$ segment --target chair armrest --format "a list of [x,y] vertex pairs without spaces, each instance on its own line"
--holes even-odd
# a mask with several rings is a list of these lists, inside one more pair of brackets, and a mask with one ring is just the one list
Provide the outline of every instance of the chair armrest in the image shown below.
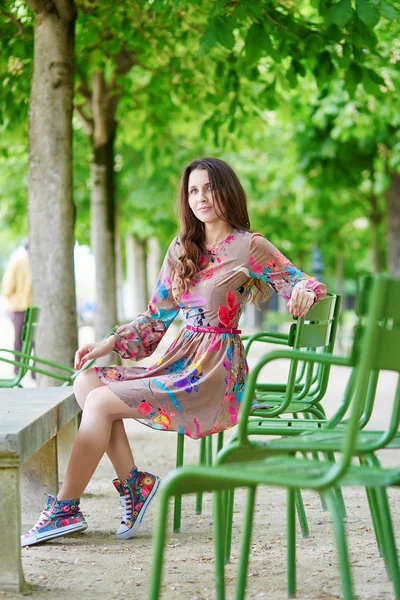
[[[318,353],[307,351],[284,349],[286,350],[275,350],[263,356],[249,373],[246,383],[239,416],[238,433],[241,444],[247,442],[247,421],[250,414],[258,376],[262,368],[267,364],[275,360],[288,359],[292,361],[294,360],[340,366],[350,367],[354,366],[353,361],[349,358],[326,353]],[[288,402],[286,398],[284,402]]]

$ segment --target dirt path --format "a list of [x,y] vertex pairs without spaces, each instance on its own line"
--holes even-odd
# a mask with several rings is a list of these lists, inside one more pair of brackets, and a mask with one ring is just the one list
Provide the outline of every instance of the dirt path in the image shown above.
[[[119,498],[112,485],[113,470],[108,458],[103,458],[82,500],[82,509],[90,526],[85,533],[58,539],[39,546],[23,549],[23,567],[28,582],[34,586],[29,598],[42,600],[147,599],[153,525],[157,510],[157,502],[151,505],[138,538],[122,542],[114,536],[120,522]],[[214,597],[211,496],[205,495],[203,516],[194,515],[194,496],[183,498],[183,532],[178,535],[170,533],[167,547],[162,598],[170,600],[207,600]],[[269,488],[258,491],[248,582],[247,599],[286,600],[285,494],[282,490]],[[318,496],[305,492],[304,497],[311,536],[305,540],[298,536],[298,599],[329,600],[340,598],[339,578],[331,525],[328,513],[322,511]],[[348,513],[347,526],[355,586],[358,599],[389,600],[393,598],[392,587],[386,576],[383,563],[377,552],[364,491],[352,488],[343,490]],[[127,429],[139,468],[164,475],[174,466],[176,436],[170,433],[156,432],[134,422],[127,422]],[[241,516],[245,494],[241,489],[236,496],[232,563],[226,567],[227,587],[227,600],[233,599]],[[334,410],[346,380],[341,370],[334,368],[325,405],[330,413]],[[374,427],[381,427],[388,414],[387,393],[393,389],[394,378],[388,374],[379,389],[382,404],[371,422]],[[391,490],[394,522],[400,524],[400,491]],[[198,443],[187,439],[185,450],[187,463],[197,460]],[[383,458],[384,464],[395,465],[396,454],[387,452]],[[21,600],[22,594],[0,593],[0,599]],[[283,365],[274,365],[273,376],[285,377]],[[172,517],[170,513],[169,528],[171,532]]]

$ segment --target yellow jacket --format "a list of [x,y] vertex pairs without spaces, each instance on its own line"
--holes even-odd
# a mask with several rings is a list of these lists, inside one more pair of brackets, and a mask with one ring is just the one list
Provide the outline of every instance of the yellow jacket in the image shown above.
[[13,312],[25,311],[32,303],[32,281],[29,256],[27,251],[23,250],[16,255],[7,265],[4,274],[2,282],[2,292],[8,300],[8,309]]

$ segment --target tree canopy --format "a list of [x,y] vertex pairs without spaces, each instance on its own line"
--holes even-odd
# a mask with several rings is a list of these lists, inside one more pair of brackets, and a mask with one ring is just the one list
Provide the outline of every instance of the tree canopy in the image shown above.
[[[176,230],[175,201],[180,172],[187,162],[198,156],[215,155],[226,159],[237,171],[248,193],[253,227],[272,237],[293,259],[301,258],[306,268],[314,244],[320,248],[327,274],[335,274],[337,247],[344,249],[345,276],[352,278],[373,267],[374,259],[382,270],[386,268],[386,214],[385,193],[390,185],[390,173],[399,171],[399,119],[396,105],[399,86],[399,3],[373,0],[277,2],[262,0],[235,2],[203,0],[195,4],[180,0],[127,0],[110,11],[107,2],[82,0],[77,1],[74,142],[74,198],[76,209],[76,238],[83,243],[89,243],[89,165],[92,150],[86,136],[94,119],[88,102],[91,72],[101,68],[112,99],[118,97],[114,166],[122,232],[132,232],[144,238],[154,235],[166,241]],[[3,228],[11,227],[17,237],[25,232],[27,141],[27,114],[33,51],[32,13],[22,2],[5,1],[0,16],[1,51],[0,148],[1,209]],[[371,235],[377,245],[375,259],[371,255]]]

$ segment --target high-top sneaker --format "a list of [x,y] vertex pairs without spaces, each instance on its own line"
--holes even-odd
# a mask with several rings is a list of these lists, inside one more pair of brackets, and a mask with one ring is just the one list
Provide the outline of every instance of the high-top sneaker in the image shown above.
[[79,505],[80,499],[69,500],[65,501],[61,500],[57,500],[55,496],[49,495],[43,510],[36,524],[25,534],[21,536],[21,546],[26,546],[31,545],[71,533],[75,533],[87,529],[87,524],[80,510]]
[[159,477],[146,472],[141,472],[134,467],[123,484],[119,479],[114,479],[113,483],[120,496],[120,502],[122,510],[122,518],[121,525],[117,532],[117,537],[121,539],[128,539],[136,535],[140,527],[148,507],[158,489],[160,482]]

